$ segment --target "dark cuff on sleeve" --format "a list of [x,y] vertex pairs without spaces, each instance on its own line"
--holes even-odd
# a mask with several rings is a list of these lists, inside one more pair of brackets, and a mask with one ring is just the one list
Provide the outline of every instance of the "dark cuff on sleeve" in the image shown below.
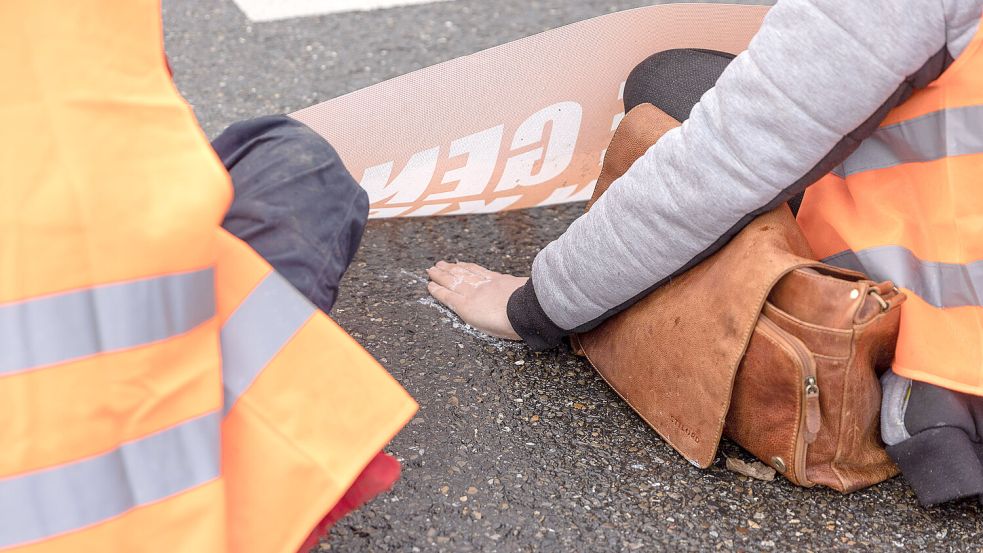
[[507,303],[507,315],[514,330],[528,345],[532,350],[539,351],[553,348],[559,346],[563,337],[571,333],[562,329],[552,322],[541,306],[536,295],[532,278],[525,285],[514,292]]

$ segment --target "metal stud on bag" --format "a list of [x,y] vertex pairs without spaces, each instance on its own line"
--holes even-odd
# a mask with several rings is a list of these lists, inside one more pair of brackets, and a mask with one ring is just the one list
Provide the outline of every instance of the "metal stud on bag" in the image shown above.
[[783,459],[778,456],[772,457],[772,464],[774,468],[778,471],[783,474],[786,472],[787,468],[785,463]]

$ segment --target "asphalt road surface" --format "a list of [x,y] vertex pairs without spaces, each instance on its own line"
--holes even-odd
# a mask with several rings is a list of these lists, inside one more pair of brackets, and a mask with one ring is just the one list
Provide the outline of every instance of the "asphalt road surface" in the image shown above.
[[[421,404],[419,414],[387,449],[403,461],[404,475],[393,491],[340,522],[322,551],[549,551],[752,550],[979,550],[983,541],[983,509],[970,501],[922,510],[900,478],[845,497],[827,490],[801,490],[782,480],[761,483],[725,470],[721,453],[715,466],[705,471],[690,466],[658,439],[582,360],[566,352],[532,353],[520,346],[502,348],[462,332],[450,317],[425,301],[424,269],[440,258],[472,260],[498,270],[526,275],[536,251],[560,234],[583,207],[572,205],[503,214],[371,222],[333,317],[378,358]],[[166,43],[176,80],[210,137],[235,120],[295,110],[406,72],[599,14],[651,3],[625,0],[458,0],[357,13],[330,14],[252,23],[232,0],[164,0]],[[742,455],[734,445],[724,443],[723,454]]]

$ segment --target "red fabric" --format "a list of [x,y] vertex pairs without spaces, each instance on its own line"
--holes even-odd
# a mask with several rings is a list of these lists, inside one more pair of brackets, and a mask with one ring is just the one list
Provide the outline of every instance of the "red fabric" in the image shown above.
[[390,489],[399,477],[401,469],[398,460],[381,451],[365,468],[342,498],[313,530],[298,553],[305,553],[318,544],[321,538],[327,536],[331,527],[344,516],[366,503],[378,495]]

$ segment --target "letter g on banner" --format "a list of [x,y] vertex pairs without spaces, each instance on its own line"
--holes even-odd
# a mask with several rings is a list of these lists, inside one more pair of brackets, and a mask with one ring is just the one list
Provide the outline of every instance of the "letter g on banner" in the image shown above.
[[600,170],[603,153],[623,112],[620,90],[632,67],[653,53],[675,48],[705,48],[735,53],[743,52],[769,7],[713,4],[666,4],[613,13],[546,32],[398,77],[291,114],[327,139],[370,195],[372,218],[486,213],[589,199]]
[[[503,175],[494,191],[508,190],[517,186],[532,186],[548,182],[564,172],[572,160],[581,126],[582,112],[581,106],[574,102],[564,102],[545,108],[524,121],[517,130],[512,143],[512,152],[541,140],[547,145],[511,157],[506,161]],[[546,126],[551,126],[552,130],[547,135]]]

